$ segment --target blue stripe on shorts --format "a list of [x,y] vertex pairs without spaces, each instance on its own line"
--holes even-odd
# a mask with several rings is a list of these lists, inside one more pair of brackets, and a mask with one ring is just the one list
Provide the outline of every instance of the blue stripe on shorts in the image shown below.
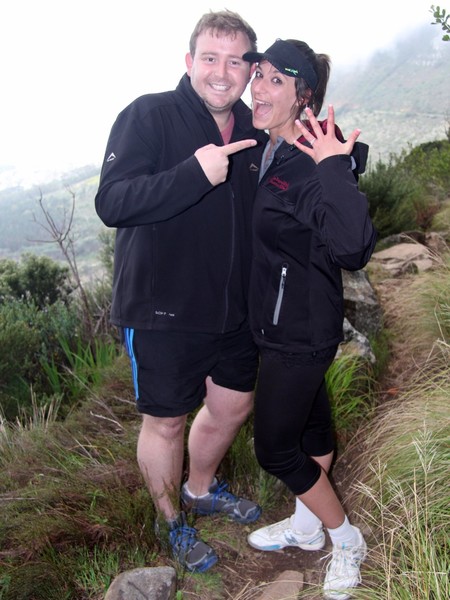
[[131,366],[132,372],[132,376],[135,392],[136,399],[139,399],[138,374],[138,365],[136,357],[134,353],[133,341],[134,335],[134,328],[123,328],[126,349],[130,359]]

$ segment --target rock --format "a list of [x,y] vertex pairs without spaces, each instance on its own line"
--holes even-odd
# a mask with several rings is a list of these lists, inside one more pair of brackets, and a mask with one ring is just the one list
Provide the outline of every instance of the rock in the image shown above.
[[399,244],[404,242],[408,243],[412,243],[417,242],[421,244],[426,245],[426,235],[423,231],[412,230],[410,231],[405,231],[400,233],[394,234],[385,237],[380,241],[384,248],[385,248]]
[[414,244],[416,243],[427,247],[434,253],[441,255],[448,252],[449,249],[446,241],[447,233],[445,232],[428,232],[410,231],[391,235],[384,238],[380,241],[380,246],[385,249],[404,243]]
[[299,593],[303,588],[303,574],[297,571],[287,570],[278,576],[276,580],[269,584],[265,589],[261,596],[258,597],[257,600],[297,600]]
[[434,254],[438,255],[442,255],[448,253],[449,247],[447,243],[444,235],[437,232],[428,232],[425,237],[425,244]]
[[355,271],[350,271],[342,270],[342,274],[344,291],[344,308],[345,316],[355,329],[360,332],[365,336],[375,335],[382,329],[382,312],[377,297],[373,288],[370,283],[367,273],[363,270]]
[[174,600],[176,592],[176,573],[174,568],[170,567],[156,567],[154,568],[138,568],[123,572],[114,579],[105,596],[105,600]]
[[336,356],[337,359],[341,354],[350,354],[358,356],[373,364],[377,361],[373,352],[368,338],[355,329],[345,317],[343,326],[344,336],[344,341],[340,344]]
[[397,277],[407,273],[423,271],[433,268],[435,259],[433,252],[423,244],[417,243],[401,243],[373,254],[371,260],[382,265],[388,271],[391,276]]

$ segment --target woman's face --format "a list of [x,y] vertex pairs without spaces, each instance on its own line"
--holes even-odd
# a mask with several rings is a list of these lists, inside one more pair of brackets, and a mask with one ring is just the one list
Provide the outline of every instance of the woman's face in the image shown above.
[[274,140],[277,136],[281,136],[289,142],[294,141],[297,137],[294,121],[296,117],[299,105],[296,94],[295,83],[295,78],[287,76],[281,73],[269,62],[263,61],[256,68],[251,85],[253,124],[257,129],[270,131],[270,137]]

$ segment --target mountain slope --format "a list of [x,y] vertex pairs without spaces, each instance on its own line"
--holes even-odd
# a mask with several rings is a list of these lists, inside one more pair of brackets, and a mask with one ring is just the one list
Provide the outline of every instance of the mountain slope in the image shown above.
[[377,53],[364,65],[351,69],[332,71],[327,100],[335,106],[336,120],[346,136],[356,127],[363,129],[360,139],[371,146],[371,160],[387,160],[390,153],[400,153],[402,149],[428,141],[445,138],[450,124],[450,43],[443,42],[439,30],[430,26],[426,26],[413,32],[392,49]]

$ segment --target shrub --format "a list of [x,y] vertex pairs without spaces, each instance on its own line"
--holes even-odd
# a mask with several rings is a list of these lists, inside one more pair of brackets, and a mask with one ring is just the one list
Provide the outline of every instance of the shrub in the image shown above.
[[398,168],[399,162],[398,157],[391,156],[387,164],[379,161],[362,176],[359,181],[360,188],[366,195],[368,199],[370,215],[381,239],[393,234],[416,229],[417,225],[415,205],[421,197],[421,189],[413,179],[406,173]]
[[36,393],[44,395],[51,391],[45,374],[42,368],[42,363],[47,362],[63,363],[65,358],[58,338],[62,336],[68,339],[76,339],[78,316],[76,309],[60,300],[42,310],[33,300],[11,299],[0,304],[0,398],[5,416],[9,419],[15,418],[21,409],[26,411],[30,407],[31,397],[30,391],[32,387]]
[[360,188],[368,197],[370,214],[381,237],[416,229],[427,230],[432,226],[434,216],[440,209],[442,201],[450,192],[450,140],[439,140],[422,144],[398,155],[391,155],[387,163],[379,161],[369,168],[359,181]]
[[8,298],[25,299],[32,299],[33,303],[41,309],[60,300],[66,300],[72,290],[68,280],[68,268],[47,257],[30,254],[24,254],[19,262],[11,260],[0,260],[0,301],[6,302]]
[[417,180],[432,193],[439,196],[446,195],[450,192],[450,140],[439,140],[425,143],[411,149],[409,153],[402,158],[401,167],[413,177]]

